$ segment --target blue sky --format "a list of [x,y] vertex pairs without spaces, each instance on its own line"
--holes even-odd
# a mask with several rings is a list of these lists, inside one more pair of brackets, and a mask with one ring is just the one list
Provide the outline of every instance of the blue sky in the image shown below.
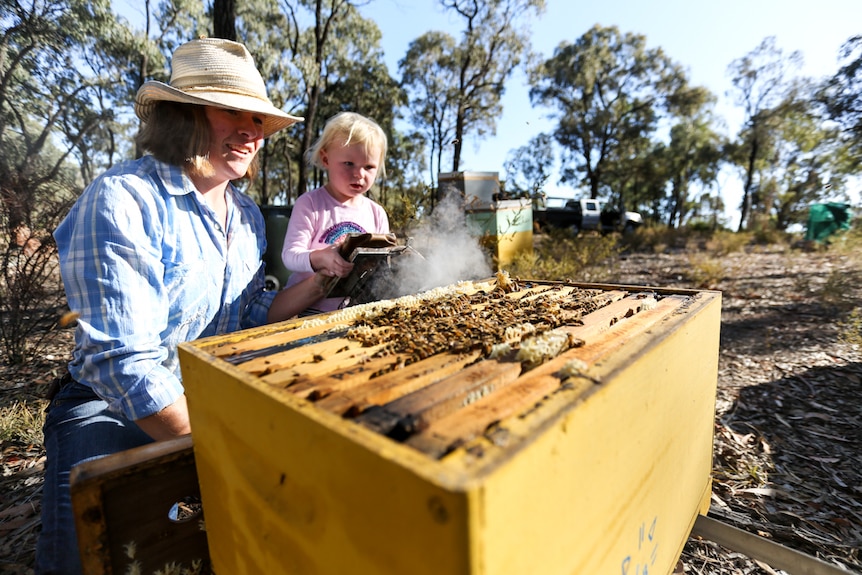
[[[561,0],[546,0],[547,8],[543,16],[533,22],[532,48],[547,59],[560,42],[573,42],[595,24],[617,26],[623,33],[630,32],[644,35],[650,48],[661,47],[669,57],[687,70],[691,83],[709,88],[718,98],[716,112],[727,122],[726,135],[736,134],[742,115],[726,94],[731,87],[727,69],[730,63],[756,48],[766,36],[775,36],[777,46],[785,53],[802,51],[805,64],[800,74],[817,78],[829,76],[838,71],[838,49],[851,36],[862,33],[862,0],[822,0],[804,3],[800,0]],[[503,114],[498,122],[496,135],[480,139],[468,136],[463,144],[461,169],[469,171],[496,171],[504,175],[503,163],[510,151],[526,144],[538,133],[551,131],[553,124],[545,117],[547,110],[530,107],[526,77],[518,70],[509,82],[503,102]],[[445,31],[458,38],[464,22],[440,8],[438,0],[372,0],[360,9],[364,15],[376,21],[382,32],[382,46],[391,76],[398,78],[397,62],[404,56],[410,42],[427,31],[438,30]],[[737,208],[742,186],[734,173],[728,171],[718,180],[725,202],[731,212]],[[115,0],[114,5],[134,21],[141,8],[131,0]],[[556,176],[551,183],[549,194],[570,197],[580,193],[569,186],[557,186]],[[443,171],[451,170],[451,159],[444,159]],[[859,190],[850,190],[858,202]]]
[[[595,24],[618,27],[623,33],[630,32],[644,35],[650,48],[661,47],[670,58],[687,69],[691,83],[709,88],[719,99],[715,112],[728,122],[727,134],[736,134],[742,114],[725,94],[732,87],[726,71],[730,63],[756,48],[766,36],[775,36],[777,46],[785,53],[801,51],[805,62],[801,74],[819,79],[837,72],[839,47],[851,36],[862,33],[862,0],[823,0],[803,3],[799,0],[591,0],[547,0],[545,14],[533,23],[533,49],[548,58],[560,41],[573,42]],[[510,81],[503,102],[504,110],[499,122],[496,136],[483,139],[465,138],[461,169],[469,171],[497,171],[504,175],[503,164],[509,151],[527,143],[535,134],[552,129],[545,110],[531,108],[525,76],[517,72]],[[361,9],[364,15],[375,20],[382,31],[382,45],[391,74],[398,78],[397,63],[405,54],[410,41],[429,30],[442,30],[458,37],[463,25],[461,21],[443,11],[436,0],[376,0]],[[741,185],[731,173],[719,180],[728,208],[735,208],[741,196]],[[567,186],[552,190],[551,195],[574,195],[576,191]],[[444,160],[443,171],[451,167],[451,161]]]

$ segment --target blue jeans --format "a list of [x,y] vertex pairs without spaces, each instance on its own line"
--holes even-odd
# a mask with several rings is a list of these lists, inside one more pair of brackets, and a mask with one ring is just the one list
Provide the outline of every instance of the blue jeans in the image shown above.
[[47,455],[41,514],[42,526],[37,545],[35,571],[36,575],[77,575],[82,573],[69,486],[70,469],[76,464],[153,442],[152,438],[131,421],[107,410],[107,404],[96,396],[90,388],[77,382],[71,382],[63,387],[51,402],[43,429]]

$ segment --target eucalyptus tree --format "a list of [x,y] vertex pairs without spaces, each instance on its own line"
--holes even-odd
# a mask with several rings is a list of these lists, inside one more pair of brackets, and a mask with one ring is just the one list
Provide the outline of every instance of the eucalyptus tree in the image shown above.
[[[290,24],[286,32],[291,49],[292,59],[281,64],[288,64],[288,69],[300,79],[299,86],[304,108],[302,115],[306,120],[297,128],[301,131],[299,151],[309,150],[325,119],[318,117],[322,97],[331,83],[340,77],[352,62],[364,59],[382,59],[379,48],[380,32],[375,23],[362,17],[357,8],[368,3],[355,0],[299,0],[294,4],[285,0],[282,5]],[[297,194],[306,191],[308,180],[308,166],[301,160],[298,167]],[[311,23],[307,28],[301,24],[310,17]]]
[[684,118],[671,127],[669,144],[666,149],[665,158],[666,166],[670,181],[667,215],[668,227],[675,227],[683,224],[696,202],[696,198],[691,192],[695,184],[701,189],[707,189],[715,183],[722,165],[723,139],[713,128],[714,122],[709,115],[703,114],[693,117]]
[[496,133],[496,120],[502,113],[501,99],[505,89],[505,83],[529,52],[529,25],[531,16],[543,13],[546,0],[438,0],[443,7],[452,11],[463,19],[464,27],[460,42],[454,52],[454,70],[457,76],[457,90],[454,105],[454,128],[452,172],[460,169],[461,151],[466,134],[473,132],[480,137],[488,133]]
[[[71,196],[97,172],[110,164],[125,151],[116,135],[123,120],[121,111],[129,108],[129,77],[126,73],[127,56],[140,52],[142,41],[128,30],[111,11],[108,0],[45,0],[29,2],[4,2],[0,40],[0,138],[5,152],[0,157],[0,197],[8,231],[22,222],[31,225],[30,219],[49,194],[52,199],[61,189]],[[70,166],[80,167],[79,177],[70,179]]]
[[629,33],[622,34],[617,27],[602,27],[597,24],[573,43],[563,42],[554,50],[554,55],[532,70],[530,96],[533,103],[551,108],[558,123],[553,135],[563,149],[561,179],[577,186],[585,183],[592,198],[622,192],[614,189],[626,172],[626,164],[648,152],[652,140],[663,114],[675,113],[698,103],[698,91],[690,88],[685,74],[680,66],[669,59],[660,48],[647,48],[645,36]]
[[743,108],[744,118],[736,146],[735,156],[744,173],[743,196],[741,201],[739,231],[746,229],[749,225],[757,182],[757,175],[774,152],[775,132],[779,129],[784,115],[799,105],[800,101],[797,97],[798,83],[791,74],[802,66],[802,54],[796,51],[786,55],[776,45],[775,37],[766,37],[753,51],[731,63],[728,69],[734,89],[735,103]]
[[810,203],[842,196],[847,202],[846,186],[848,174],[855,173],[848,161],[848,143],[842,139],[839,128],[823,122],[813,106],[789,111],[777,129],[773,152],[765,164],[760,179],[762,183],[759,187],[760,199],[777,229],[784,230],[793,223],[804,223]]
[[[146,0],[145,24],[147,37],[158,46],[163,58],[163,62],[167,63],[175,50],[181,45],[195,38],[214,35],[212,17],[212,13],[204,3],[197,0],[169,0],[159,1],[155,8],[150,7],[150,0]],[[154,66],[151,70],[152,78],[145,78],[169,81],[169,70],[163,66]]]
[[660,190],[664,190],[667,180],[662,178],[666,170],[656,170],[653,164],[656,142],[651,138],[652,134],[642,133],[618,142],[608,153],[603,170],[603,195],[611,205],[620,210],[636,209],[644,202],[649,200]]
[[819,100],[825,107],[830,117],[840,125],[857,169],[862,162],[862,35],[857,35],[847,40],[842,46],[839,54],[842,65],[836,74],[825,83],[819,95]]
[[408,97],[408,111],[411,123],[417,128],[417,132],[428,144],[430,180],[432,187],[436,187],[436,175],[442,171],[442,153],[454,140],[455,127],[454,116],[455,104],[457,100],[457,76],[455,62],[455,39],[446,33],[433,31],[424,34],[411,42],[405,55],[399,63],[401,83]]
[[635,178],[626,192],[634,196],[632,200],[632,206],[642,213],[647,221],[661,222],[667,220],[668,186],[670,179],[669,144],[662,141],[652,141],[650,149],[644,154],[638,157],[629,165],[629,169],[633,174]]
[[33,0],[26,2],[3,0],[0,11],[0,147],[0,224],[5,232],[0,253],[0,344],[13,364],[23,362],[33,351],[33,336],[54,326],[64,299],[61,285],[57,282],[56,261],[51,233],[79,192],[96,171],[101,170],[123,155],[126,149],[119,135],[124,121],[120,111],[128,106],[127,76],[120,72],[126,55],[136,52],[140,42],[111,12],[109,2],[88,0]]

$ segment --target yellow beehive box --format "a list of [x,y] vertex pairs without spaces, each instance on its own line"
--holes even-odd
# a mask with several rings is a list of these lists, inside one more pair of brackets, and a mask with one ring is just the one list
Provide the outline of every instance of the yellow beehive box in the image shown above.
[[[424,371],[406,364],[384,376],[377,375],[386,358],[344,336],[343,325],[357,322],[337,313],[324,316],[333,329],[295,321],[182,344],[180,350],[213,569],[222,574],[445,574],[518,575],[671,573],[697,515],[708,510],[720,320],[720,293],[707,291],[665,290],[641,287],[567,284],[560,293],[584,293],[604,300],[562,328],[569,333],[568,344],[537,366],[521,369],[511,354],[493,360],[487,351],[431,355],[411,365],[429,365]],[[441,391],[436,396],[461,401],[454,412],[440,415],[444,401],[416,404],[426,380],[442,389],[453,382],[474,385],[460,400]],[[534,283],[505,297],[519,299],[517,313],[554,307],[530,298],[553,284]],[[400,436],[375,417],[405,409],[415,411],[398,421],[414,423],[416,435]],[[345,409],[339,394],[364,385],[366,403]],[[400,386],[414,390],[394,400],[384,391]],[[447,306],[427,300],[419,305],[438,314]],[[400,345],[413,349],[405,330]],[[472,310],[488,308],[472,299]]]

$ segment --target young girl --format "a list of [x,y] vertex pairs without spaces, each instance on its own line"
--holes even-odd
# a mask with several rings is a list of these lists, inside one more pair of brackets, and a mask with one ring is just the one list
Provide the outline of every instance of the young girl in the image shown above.
[[[338,251],[339,245],[349,233],[389,234],[388,216],[382,206],[367,197],[366,192],[372,187],[378,174],[384,175],[384,162],[387,149],[387,140],[384,132],[377,123],[359,114],[343,111],[328,120],[321,136],[309,152],[309,164],[327,171],[328,181],[324,186],[303,194],[296,201],[291,214],[282,250],[282,262],[292,273],[287,283],[288,288],[317,272],[330,277],[347,277],[354,264],[345,260]],[[344,298],[323,298],[310,306],[302,315],[335,310],[345,303]]]

